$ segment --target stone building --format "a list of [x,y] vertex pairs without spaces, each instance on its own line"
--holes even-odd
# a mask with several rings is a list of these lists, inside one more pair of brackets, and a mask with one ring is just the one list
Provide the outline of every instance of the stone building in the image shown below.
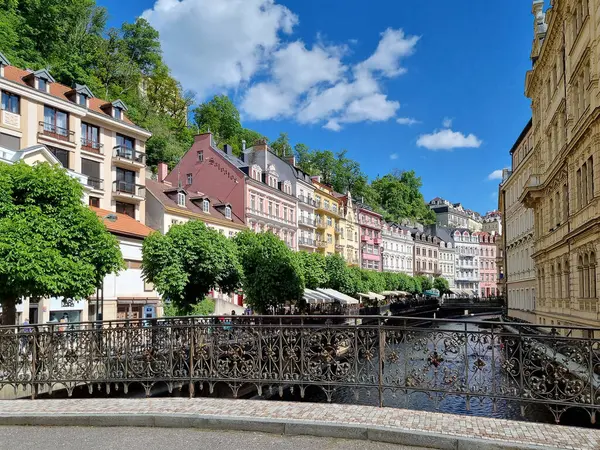
[[510,151],[511,159],[511,171],[505,168],[499,194],[499,208],[503,222],[504,234],[502,235],[500,251],[504,252],[504,260],[496,262],[504,264],[500,281],[507,300],[509,316],[532,323],[536,322],[535,316],[536,286],[534,262],[532,258],[534,234],[533,210],[526,208],[520,201],[526,182],[532,172],[532,156],[533,144],[532,121],[530,120],[520,134]]
[[501,215],[500,211],[496,210],[487,212],[482,218],[482,227],[481,231],[496,235],[501,235],[503,230],[502,229],[502,224]]
[[425,231],[422,231],[418,229],[413,229],[411,232],[414,242],[414,253],[413,257],[414,265],[414,275],[424,275],[432,278],[439,274],[438,261],[438,256],[440,239],[436,236]]
[[600,68],[598,56],[600,52],[600,10],[595,0],[554,0],[545,14],[543,0],[535,0],[533,4],[534,24],[534,39],[531,53],[532,69],[526,73],[525,90],[526,96],[531,99],[533,131],[532,169],[519,199],[534,212],[534,242],[533,255],[538,283],[535,308],[538,323],[549,325],[578,325],[597,326],[600,309],[597,284],[597,258],[600,239],[600,208],[598,197],[598,159],[600,155]]

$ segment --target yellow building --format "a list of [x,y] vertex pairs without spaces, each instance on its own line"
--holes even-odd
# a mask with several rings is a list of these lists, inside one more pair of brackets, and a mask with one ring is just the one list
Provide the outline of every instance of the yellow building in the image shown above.
[[598,62],[600,51],[600,8],[592,7],[598,1],[580,0],[555,0],[544,15],[544,0],[534,0],[533,13],[535,17],[532,55],[533,67],[526,75],[526,95],[531,99],[533,128],[532,171],[525,183],[520,201],[534,212],[534,242],[533,255],[538,283],[535,310],[538,323],[549,325],[575,325],[598,326],[600,310],[597,281],[597,258],[600,241],[600,207],[597,193],[600,180],[596,172],[600,155],[600,66]]
[[349,265],[359,265],[359,231],[356,210],[354,206],[350,192],[345,195],[336,193],[342,204],[342,215],[340,221],[341,232],[339,236],[339,242],[342,247],[342,251],[341,254]]
[[343,204],[331,187],[320,182],[320,177],[315,175],[312,180],[315,187],[315,213],[317,250],[326,255],[337,254],[343,254],[342,236]]

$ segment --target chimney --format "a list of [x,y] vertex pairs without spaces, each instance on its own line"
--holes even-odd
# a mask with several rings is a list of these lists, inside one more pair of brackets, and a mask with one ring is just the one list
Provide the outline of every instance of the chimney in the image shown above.
[[254,151],[267,151],[268,149],[267,143],[266,139],[261,139],[257,140],[253,147]]
[[233,154],[231,145],[227,144],[225,144],[223,148],[225,153],[228,155],[232,155]]
[[316,181],[314,182],[320,183],[321,181],[321,176],[319,175],[315,175],[317,176],[311,176],[311,180]]
[[158,165],[158,182],[163,183],[168,174],[168,168],[167,164],[163,162],[159,162]]
[[287,162],[287,163],[293,167],[297,166],[296,165],[295,155],[291,154],[291,155],[284,156],[282,159]]

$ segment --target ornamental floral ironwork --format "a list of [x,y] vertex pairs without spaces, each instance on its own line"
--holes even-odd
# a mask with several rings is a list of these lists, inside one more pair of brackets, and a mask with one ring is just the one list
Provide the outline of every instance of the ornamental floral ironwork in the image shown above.
[[439,407],[452,398],[468,410],[473,406],[477,413],[492,414],[503,405],[512,405],[523,410],[533,405],[544,405],[558,422],[565,411],[576,407],[587,411],[593,423],[600,406],[600,329],[557,327],[550,329],[524,323],[480,322],[456,320],[366,316],[233,316],[219,319],[201,317],[72,324],[66,330],[64,324],[33,325],[0,328],[0,389],[10,389],[33,397],[64,388],[70,396],[76,387],[87,386],[92,393],[94,389],[128,391],[131,384],[140,384],[149,396],[156,384],[165,383],[169,390],[187,387],[191,395],[206,389],[212,393],[219,384],[228,386],[236,397],[241,388],[251,386],[260,395],[289,390],[304,397],[308,389],[319,388],[329,401],[339,401],[341,393],[350,393],[354,398],[385,406]]

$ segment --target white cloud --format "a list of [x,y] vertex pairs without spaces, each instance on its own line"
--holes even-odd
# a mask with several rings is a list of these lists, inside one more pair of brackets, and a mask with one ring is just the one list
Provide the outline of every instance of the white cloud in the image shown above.
[[413,118],[403,117],[396,119],[396,122],[401,125],[407,125],[409,126],[420,123],[419,121]]
[[365,69],[371,71],[381,71],[385,76],[392,77],[403,73],[407,70],[399,65],[402,57],[410,56],[413,52],[419,37],[415,36],[406,36],[401,29],[396,30],[389,28],[382,33],[382,37],[374,54],[356,67],[359,69]]
[[501,180],[502,178],[502,169],[494,170],[494,171],[488,175],[487,179],[490,180]]
[[341,126],[336,120],[332,119],[331,119],[322,127],[333,131],[340,131],[342,127]]
[[453,119],[446,117],[443,120],[442,124],[444,128],[451,128],[452,126]]
[[399,157],[398,153],[393,153],[389,155],[390,159],[391,160],[395,160],[399,158]]
[[478,148],[483,142],[473,134],[470,134],[466,136],[460,132],[455,132],[450,129],[445,129],[429,134],[425,134],[418,137],[417,146],[426,148],[430,150],[451,150],[455,148]]
[[281,33],[290,34],[298,19],[289,9],[270,0],[166,0],[156,0],[153,7],[142,14],[159,33],[165,62],[171,67],[173,74],[188,89],[194,89],[201,99],[213,92],[222,89],[236,89],[243,83],[248,82],[263,65],[272,52],[280,45]]
[[201,102],[214,93],[236,91],[241,99],[240,109],[249,119],[262,120],[285,118],[308,124],[322,123],[324,128],[338,132],[344,124],[368,121],[377,122],[389,120],[395,116],[401,103],[385,95],[383,83],[385,79],[399,76],[407,71],[402,60],[414,53],[419,37],[406,35],[402,29],[387,29],[381,35],[378,45],[367,59],[351,63],[344,60],[350,52],[347,43],[356,44],[352,39],[338,45],[326,43],[317,35],[316,44],[309,46],[301,40],[291,40],[287,36],[298,23],[298,18],[292,11],[272,0],[155,0],[153,7],[143,12],[143,16],[158,30],[165,60],[185,88],[194,90]]

